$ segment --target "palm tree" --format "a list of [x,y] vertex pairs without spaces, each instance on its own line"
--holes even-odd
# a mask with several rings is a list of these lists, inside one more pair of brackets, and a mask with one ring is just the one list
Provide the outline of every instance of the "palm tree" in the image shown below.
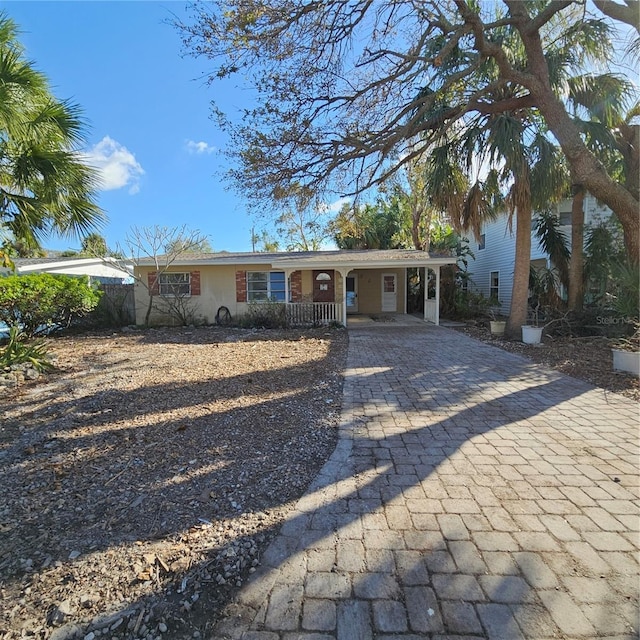
[[[507,331],[513,337],[526,319],[530,263],[532,208],[543,210],[569,192],[568,172],[562,155],[552,142],[538,110],[530,106],[519,106],[519,100],[526,96],[517,86],[501,82],[495,68],[488,62],[483,65],[482,85],[492,81],[494,88],[490,94],[485,93],[475,118],[459,121],[456,130],[451,129],[443,134],[435,130],[432,140],[438,135],[449,140],[438,149],[445,150],[438,162],[439,170],[434,172],[435,179],[428,188],[443,192],[443,184],[449,187],[441,200],[457,229],[472,230],[478,238],[483,221],[495,215],[495,207],[500,204],[500,194],[507,191],[504,203],[510,214],[510,223],[516,219],[516,248],[511,311]],[[571,80],[589,60],[606,59],[608,39],[607,32],[599,21],[585,21],[577,25],[559,25],[563,34],[545,54],[550,79],[559,92],[571,84]],[[526,59],[521,39],[509,27],[504,26],[502,46],[507,46],[513,63],[525,67]],[[452,194],[451,185],[457,171],[463,171],[469,177],[466,196],[461,199],[459,190]],[[477,178],[479,166],[489,171],[484,179]],[[499,106],[512,103],[513,108],[505,110]],[[447,66],[443,61],[442,72],[446,79]],[[424,117],[437,119],[435,112]],[[465,181],[456,181],[461,187]],[[471,177],[475,167],[476,177]]]
[[399,248],[401,244],[399,237],[401,230],[401,214],[397,199],[387,202],[380,197],[374,204],[367,203],[363,205],[353,204],[344,204],[337,216],[329,223],[329,231],[339,248],[352,250],[361,249],[390,249]]
[[57,100],[50,92],[46,77],[34,68],[33,63],[25,59],[23,48],[17,38],[17,26],[4,13],[0,13],[0,226],[10,239],[5,242],[5,254],[8,245],[15,241],[25,248],[37,249],[43,239],[53,231],[70,238],[83,235],[103,222],[104,216],[96,204],[94,193],[97,183],[97,173],[83,163],[79,152],[84,124],[77,106],[68,102]]
[[503,113],[489,120],[489,151],[493,164],[502,163],[502,177],[503,183],[510,179],[513,181],[506,198],[510,217],[516,216],[515,258],[511,306],[506,332],[514,338],[527,319],[531,246],[532,212],[560,199],[566,190],[566,173],[559,148],[550,141],[542,123],[531,111],[513,114]]

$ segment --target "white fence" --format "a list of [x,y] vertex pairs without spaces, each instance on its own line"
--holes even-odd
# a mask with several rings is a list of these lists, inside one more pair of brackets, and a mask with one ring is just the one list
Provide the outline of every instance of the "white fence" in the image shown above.
[[288,322],[292,325],[327,325],[333,323],[337,323],[342,324],[343,320],[342,313],[343,304],[339,303],[290,303],[286,305],[286,310]]

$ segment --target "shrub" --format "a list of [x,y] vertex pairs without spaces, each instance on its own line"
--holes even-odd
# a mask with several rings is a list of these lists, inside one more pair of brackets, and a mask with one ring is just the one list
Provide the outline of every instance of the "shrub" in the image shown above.
[[22,364],[29,364],[41,372],[54,368],[49,355],[43,342],[37,341],[27,344],[25,340],[25,335],[20,333],[17,327],[12,327],[9,332],[9,336],[7,345],[0,349],[0,369]]
[[72,321],[85,315],[97,307],[101,293],[89,285],[86,278],[40,273],[20,276],[16,275],[0,278],[0,321],[10,327],[15,327],[28,338],[47,332],[53,328],[68,327]]
[[249,302],[247,313],[238,319],[240,326],[248,328],[262,328],[266,329],[287,328],[288,322],[286,311],[286,305],[276,302]]

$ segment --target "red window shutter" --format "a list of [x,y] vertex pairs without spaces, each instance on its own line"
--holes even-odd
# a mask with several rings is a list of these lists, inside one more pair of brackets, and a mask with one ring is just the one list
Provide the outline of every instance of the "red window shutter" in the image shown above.
[[159,277],[158,272],[149,272],[148,275],[148,287],[150,295],[159,295],[159,281],[158,283]]
[[246,271],[236,271],[236,302],[247,302],[247,280]]
[[200,273],[201,272],[197,271],[190,272],[191,296],[201,295],[201,288]]

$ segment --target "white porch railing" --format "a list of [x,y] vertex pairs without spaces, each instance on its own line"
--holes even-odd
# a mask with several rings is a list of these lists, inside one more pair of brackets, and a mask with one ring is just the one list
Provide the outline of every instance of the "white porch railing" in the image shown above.
[[343,320],[342,313],[343,303],[320,303],[288,303],[286,306],[287,320],[292,325],[325,325],[333,323],[338,323],[342,324]]
[[426,299],[425,302],[424,319],[432,323],[436,324],[438,319],[437,316],[438,305],[438,301],[434,299]]

